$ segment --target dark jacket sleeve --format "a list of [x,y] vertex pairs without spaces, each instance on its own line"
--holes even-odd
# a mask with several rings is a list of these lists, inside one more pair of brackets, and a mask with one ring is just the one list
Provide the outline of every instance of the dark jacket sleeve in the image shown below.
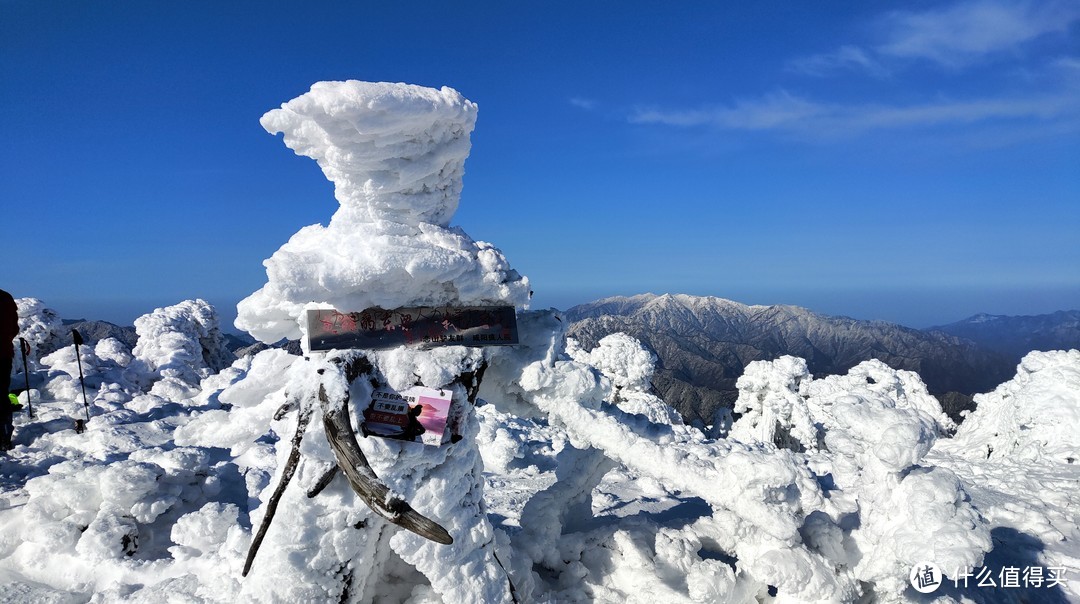
[[0,290],[0,358],[14,358],[14,349],[13,340],[17,337],[19,332],[18,323],[18,311],[13,297],[5,291]]

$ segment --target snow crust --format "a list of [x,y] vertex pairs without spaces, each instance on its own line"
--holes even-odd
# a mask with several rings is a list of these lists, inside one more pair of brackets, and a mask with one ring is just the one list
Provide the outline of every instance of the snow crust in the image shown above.
[[[134,351],[115,340],[56,349],[33,368],[36,419],[19,415],[12,457],[0,458],[0,601],[369,602],[927,602],[907,584],[911,566],[929,559],[948,572],[984,564],[1024,564],[1063,568],[1067,579],[1080,576],[1080,499],[1075,420],[1080,418],[1080,351],[1030,354],[1013,380],[977,398],[978,408],[957,428],[915,374],[866,361],[843,375],[814,379],[801,358],[751,362],[740,379],[737,406],[708,427],[685,425],[650,387],[657,359],[636,339],[617,333],[587,351],[568,338],[558,311],[518,311],[519,346],[345,351],[297,357],[274,347],[234,361],[224,350],[213,308],[195,299],[147,314],[136,321],[139,339]],[[305,227],[266,262],[269,282],[241,304],[239,321],[265,341],[299,335],[298,315],[308,304],[332,304],[343,310],[418,304],[526,303],[529,287],[496,249],[450,227],[476,108],[455,92],[401,84],[322,83],[262,119],[299,154],[315,158],[334,184],[341,207],[327,226]],[[358,444],[392,499],[400,498],[451,533],[453,545],[440,545],[393,525],[365,506],[341,474],[325,479],[337,463],[323,420],[346,408],[354,428],[374,387],[404,389],[418,384],[451,391],[451,429],[439,448],[372,437]],[[1080,601],[1080,584],[1068,582],[1053,589],[1018,592],[955,588],[940,593],[937,601]],[[282,482],[296,440],[299,460],[249,575],[241,574],[252,539]],[[38,301],[26,304],[24,336],[46,341],[56,324]],[[78,362],[82,363],[91,418],[84,433],[75,433],[73,420],[84,416]]]

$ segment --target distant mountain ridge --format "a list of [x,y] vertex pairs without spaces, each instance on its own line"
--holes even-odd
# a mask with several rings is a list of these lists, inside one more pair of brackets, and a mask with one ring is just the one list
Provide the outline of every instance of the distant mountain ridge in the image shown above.
[[[738,395],[734,384],[749,362],[792,354],[806,359],[811,372],[817,376],[840,373],[869,358],[879,359],[892,367],[917,371],[955,420],[962,409],[971,408],[970,394],[989,391],[1013,376],[1018,360],[1029,351],[1080,348],[1080,311],[1075,310],[1032,316],[977,315],[954,323],[920,330],[885,322],[824,315],[792,305],[747,305],[721,298],[665,294],[606,298],[570,308],[563,315],[571,324],[568,332],[587,348],[593,348],[603,336],[622,331],[637,338],[658,355],[659,363],[652,382],[662,397],[688,420],[710,421],[717,406],[730,405]],[[63,320],[66,329],[78,329],[89,345],[112,336],[133,349],[138,339],[134,327],[93,320]],[[245,334],[225,334],[229,349],[241,355],[267,348]]]
[[[129,348],[134,348],[137,342],[138,336],[133,326],[121,326],[106,321],[79,319],[66,319],[61,321],[67,330],[77,329],[87,344],[95,344],[99,341],[108,338],[114,338],[123,343]],[[72,342],[65,342],[66,345]]]
[[[659,356],[659,363],[653,383],[662,396],[688,420],[699,419],[708,422],[719,405],[729,406],[737,396],[735,382],[749,362],[790,354],[805,358],[812,373],[819,375],[843,373],[863,360],[876,358],[895,368],[917,371],[934,394],[959,393],[965,395],[990,390],[1013,375],[1015,363],[1002,354],[941,330],[923,331],[881,321],[866,321],[818,314],[801,307],[783,305],[751,306],[720,298],[683,295],[642,295],[608,298],[570,308],[564,315],[572,323],[568,333],[589,349],[606,335],[621,331],[638,338]],[[955,394],[944,397],[954,416],[970,399]]]
[[1080,310],[1070,310],[1041,315],[1025,316],[1014,316],[978,314],[958,322],[931,328],[927,331],[939,331],[970,340],[987,349],[998,352],[1017,362],[1027,353],[1034,350],[1045,351],[1080,348]]
[[[139,339],[134,326],[120,326],[107,321],[79,319],[63,319],[62,323],[67,330],[77,329],[87,344],[94,344],[103,339],[114,338],[125,344],[129,349],[133,349]],[[246,347],[253,345],[256,341],[251,336],[244,334],[223,333],[228,348],[232,353]],[[65,344],[71,344],[70,340]],[[52,352],[47,350],[43,353]]]

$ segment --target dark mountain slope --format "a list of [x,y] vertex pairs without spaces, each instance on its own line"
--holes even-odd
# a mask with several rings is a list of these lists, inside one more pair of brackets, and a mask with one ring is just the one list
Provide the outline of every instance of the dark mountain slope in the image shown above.
[[[943,332],[926,332],[888,323],[822,315],[794,306],[749,306],[721,298],[646,294],[636,296],[609,298],[571,308],[565,315],[572,323],[569,333],[588,349],[606,335],[622,331],[639,339],[657,354],[660,363],[653,381],[662,396],[688,419],[710,420],[716,406],[732,404],[737,395],[735,382],[747,364],[756,360],[769,360],[788,354],[806,358],[810,371],[817,376],[842,373],[864,360],[876,358],[895,368],[917,371],[934,394],[953,392],[968,394],[990,390],[1012,375],[1016,366],[998,354],[982,349],[973,343]],[[966,397],[949,397],[956,404],[964,405]]]

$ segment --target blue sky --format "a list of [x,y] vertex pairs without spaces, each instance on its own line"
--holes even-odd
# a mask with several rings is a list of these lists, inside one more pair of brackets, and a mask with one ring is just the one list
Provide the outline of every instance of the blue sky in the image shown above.
[[0,1],[0,189],[6,249],[0,268],[0,289],[41,298],[64,315],[128,322],[154,307],[198,296],[211,300],[231,322],[234,304],[266,282],[262,262],[303,225],[327,221],[337,205],[315,162],[296,156],[257,124],[262,114],[327,79],[394,81],[456,88],[481,107],[456,224],[503,249],[513,266],[533,280],[535,306],[565,307],[607,295],[673,292],[721,296],[748,303],[791,303],[823,312],[923,326],[948,322],[979,312],[1031,315],[1080,305],[1080,3],[1063,1],[650,3],[646,2],[442,3]]

